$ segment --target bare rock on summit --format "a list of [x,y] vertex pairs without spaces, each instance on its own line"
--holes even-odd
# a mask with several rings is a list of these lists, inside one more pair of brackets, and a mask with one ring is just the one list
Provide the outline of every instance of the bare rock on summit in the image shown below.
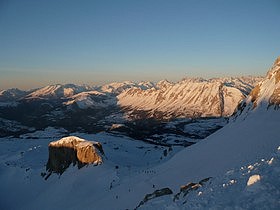
[[89,164],[87,163],[100,164],[102,163],[102,159],[101,157],[96,150],[96,147],[99,148],[101,147],[101,144],[96,142],[92,142],[84,141],[85,142],[80,142],[80,143],[76,145],[77,154],[77,158],[79,162]]
[[265,104],[266,108],[271,107],[275,107],[273,108],[278,109],[280,104],[280,57],[278,57],[275,62],[271,69],[268,72],[266,78],[265,78],[260,82],[258,84],[252,91],[249,95],[249,98],[247,99],[247,103],[248,105],[251,101],[253,104],[253,108],[255,108],[263,104]]
[[48,162],[46,167],[47,171],[51,174],[52,172],[62,174],[71,164],[76,165],[80,168],[88,164],[92,164],[97,165],[102,164],[102,155],[104,155],[104,150],[103,152],[102,145],[98,142],[89,141],[73,136],[69,136],[71,137],[66,137],[61,139],[57,141],[50,142],[49,147],[49,157]]

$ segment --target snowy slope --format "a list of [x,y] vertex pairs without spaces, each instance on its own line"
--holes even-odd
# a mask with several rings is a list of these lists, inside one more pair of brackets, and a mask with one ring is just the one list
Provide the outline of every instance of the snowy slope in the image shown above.
[[221,175],[211,178],[208,182],[201,184],[195,186],[198,188],[190,190],[187,194],[182,193],[178,196],[173,195],[157,198],[148,202],[138,209],[144,209],[148,210],[161,209],[185,210],[190,209],[194,210],[203,209],[270,209],[268,210],[279,209],[280,205],[280,184],[279,180],[280,170],[280,146],[271,153],[270,159],[258,159],[254,162],[232,169]]
[[115,105],[116,103],[116,101],[114,97],[109,94],[93,90],[91,91],[90,91],[79,93],[70,97],[68,97],[66,102],[64,102],[64,105],[70,105],[77,104],[77,105],[80,109],[95,108],[97,107],[102,108]]
[[279,111],[270,110],[266,113],[254,113],[247,117],[246,120],[232,123],[226,126],[222,129],[204,140],[186,149],[178,154],[171,160],[158,168],[159,175],[152,180],[157,183],[170,177],[176,177],[176,179],[172,181],[172,186],[176,188],[183,184],[192,180],[197,181],[210,176],[214,176],[233,168],[261,158],[265,158],[280,145],[280,135],[277,129],[279,127],[280,117]]

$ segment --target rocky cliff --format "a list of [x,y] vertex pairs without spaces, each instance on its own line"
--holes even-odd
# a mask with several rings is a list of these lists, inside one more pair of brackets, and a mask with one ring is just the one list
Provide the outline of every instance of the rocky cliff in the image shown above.
[[241,115],[242,114],[246,115],[248,113],[252,110],[267,110],[271,108],[275,109],[275,110],[279,109],[280,101],[280,57],[278,57],[264,79],[258,83],[248,96],[247,99],[243,100],[238,106],[236,110],[235,116]]
[[49,157],[48,162],[46,168],[50,175],[53,171],[55,173],[62,174],[71,164],[76,165],[80,168],[88,164],[92,164],[97,165],[102,164],[102,155],[104,155],[104,150],[103,152],[102,145],[98,142],[89,141],[73,136],[69,136],[71,137],[66,137],[61,139],[57,141],[50,142],[49,147]]

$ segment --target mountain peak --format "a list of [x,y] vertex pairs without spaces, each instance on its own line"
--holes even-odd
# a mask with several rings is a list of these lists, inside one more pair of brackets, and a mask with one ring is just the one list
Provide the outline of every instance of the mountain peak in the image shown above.
[[181,82],[186,82],[201,83],[207,81],[207,80],[201,77],[186,77],[182,79]]
[[280,65],[280,56],[278,57],[277,57],[274,63],[274,65]]
[[160,81],[155,85],[159,88],[166,88],[172,85],[173,84],[166,79],[165,79]]
[[26,98],[29,99],[35,99],[52,98],[56,98],[67,97],[72,96],[78,93],[90,90],[90,87],[86,86],[77,85],[73,84],[63,84],[65,85],[58,84],[54,84],[56,85],[49,85],[36,90],[28,95],[27,96]]
[[263,80],[259,82],[251,92],[248,97],[243,103],[238,106],[242,108],[243,106],[242,111],[246,105],[247,107],[247,111],[251,109],[260,109],[258,108],[264,109],[262,108],[267,109],[273,107],[274,109],[278,109],[280,104],[280,57],[278,57],[274,63],[272,67],[268,72],[266,76]]

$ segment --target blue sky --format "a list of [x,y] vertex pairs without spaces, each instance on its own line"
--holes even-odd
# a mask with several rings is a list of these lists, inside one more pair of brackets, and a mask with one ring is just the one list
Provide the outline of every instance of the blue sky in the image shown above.
[[157,81],[163,79],[176,81],[188,76],[216,77],[220,76],[259,75],[264,75],[276,57],[280,55],[280,0],[138,0],[36,0],[0,0],[0,89],[15,87],[26,89],[56,83],[102,84],[107,82],[128,80],[137,81],[146,80]]

